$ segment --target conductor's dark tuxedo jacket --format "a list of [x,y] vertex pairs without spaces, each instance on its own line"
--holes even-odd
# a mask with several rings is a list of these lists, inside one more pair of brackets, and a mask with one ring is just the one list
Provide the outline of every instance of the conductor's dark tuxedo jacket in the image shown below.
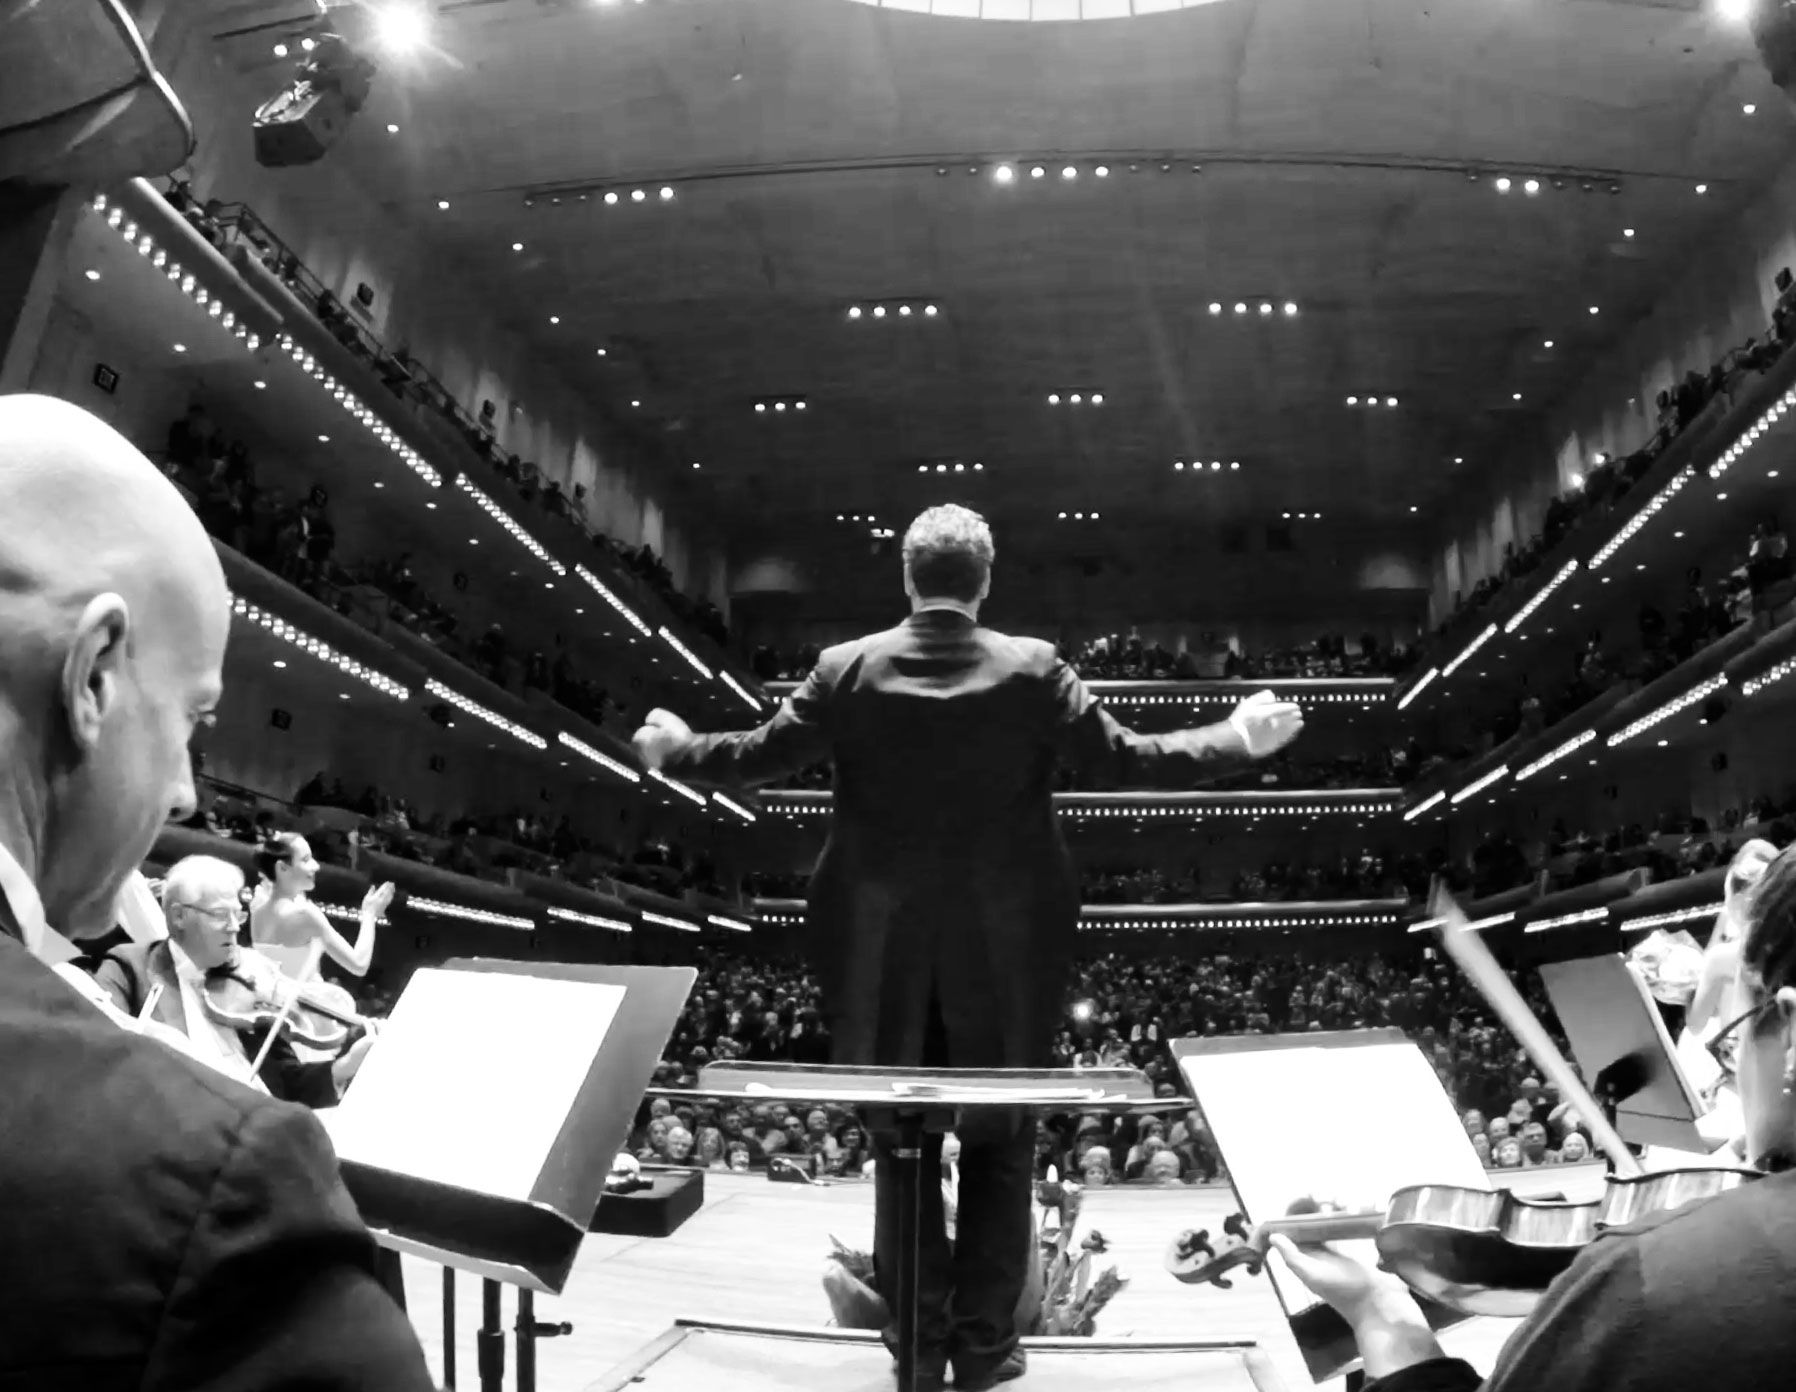
[[310,1112],[246,1089],[155,1042],[128,1034],[25,951],[11,910],[0,896],[0,1179],[0,1392],[327,1392],[423,1392],[432,1387],[416,1336],[374,1275],[375,1247],[340,1180],[329,1141]]
[[811,880],[807,916],[811,959],[819,973],[838,1063],[919,1065],[932,992],[940,1004],[951,1066],[1045,1066],[1073,953],[1080,903],[1075,870],[1056,821],[1051,794],[1056,765],[1064,762],[1109,785],[1190,787],[1239,766],[1245,757],[1239,738],[1227,724],[1154,736],[1137,735],[1113,720],[1047,642],[999,634],[952,609],[927,609],[890,630],[827,649],[806,681],[766,724],[750,732],[695,736],[664,765],[669,776],[727,786],[760,785],[825,759],[834,761],[834,815],[828,840]]

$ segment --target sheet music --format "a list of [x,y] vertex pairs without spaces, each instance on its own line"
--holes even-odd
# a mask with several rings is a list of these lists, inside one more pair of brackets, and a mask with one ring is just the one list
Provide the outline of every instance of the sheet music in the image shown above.
[[516,1201],[526,1201],[624,998],[622,985],[490,972],[421,969],[415,972],[340,1105],[319,1114],[341,1158]]
[[[1231,1182],[1250,1222],[1288,1215],[1294,1202],[1307,1197],[1349,1210],[1384,1209],[1395,1190],[1414,1184],[1445,1184],[1486,1191],[1490,1184],[1450,1100],[1417,1046],[1407,1043],[1281,1048],[1183,1056],[1181,1066],[1228,1167]],[[1273,1252],[1266,1266],[1288,1315],[1318,1303]],[[1370,1265],[1377,1261],[1372,1241],[1335,1244]]]

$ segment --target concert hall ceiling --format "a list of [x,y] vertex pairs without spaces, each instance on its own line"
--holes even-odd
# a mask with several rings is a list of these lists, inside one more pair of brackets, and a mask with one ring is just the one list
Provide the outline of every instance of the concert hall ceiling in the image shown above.
[[[1764,74],[1745,29],[1692,0],[1229,0],[1109,21],[1009,23],[899,12],[844,0],[472,0],[439,6],[431,53],[382,69],[371,102],[335,153],[402,218],[455,252],[504,318],[612,413],[652,431],[690,500],[726,527],[765,529],[860,512],[894,523],[946,493],[1018,522],[1094,510],[1109,522],[1268,523],[1299,510],[1428,542],[1508,448],[1545,447],[1544,417],[1790,150],[1791,111]],[[254,24],[304,7],[235,4],[233,58],[253,67],[269,35]]]

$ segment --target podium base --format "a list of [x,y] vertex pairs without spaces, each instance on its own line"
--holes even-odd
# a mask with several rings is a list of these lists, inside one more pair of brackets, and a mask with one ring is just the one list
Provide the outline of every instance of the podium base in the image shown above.
[[[718,1387],[744,1392],[889,1392],[894,1386],[892,1357],[872,1333],[683,1320],[586,1388],[583,1392],[715,1392]],[[1287,1391],[1263,1351],[1253,1342],[1086,1339],[1025,1339],[1029,1362],[1025,1384],[1030,1392],[1280,1392]]]

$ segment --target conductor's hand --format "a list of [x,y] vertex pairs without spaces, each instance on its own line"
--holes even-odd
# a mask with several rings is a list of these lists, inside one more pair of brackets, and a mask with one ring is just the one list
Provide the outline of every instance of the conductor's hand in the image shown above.
[[1300,707],[1294,703],[1278,699],[1271,691],[1261,691],[1239,702],[1227,720],[1241,738],[1250,757],[1262,758],[1277,752],[1291,743],[1303,730],[1303,717]]
[[689,726],[677,716],[666,710],[657,708],[649,713],[643,725],[633,737],[633,744],[647,768],[659,770],[674,752],[693,736]]

